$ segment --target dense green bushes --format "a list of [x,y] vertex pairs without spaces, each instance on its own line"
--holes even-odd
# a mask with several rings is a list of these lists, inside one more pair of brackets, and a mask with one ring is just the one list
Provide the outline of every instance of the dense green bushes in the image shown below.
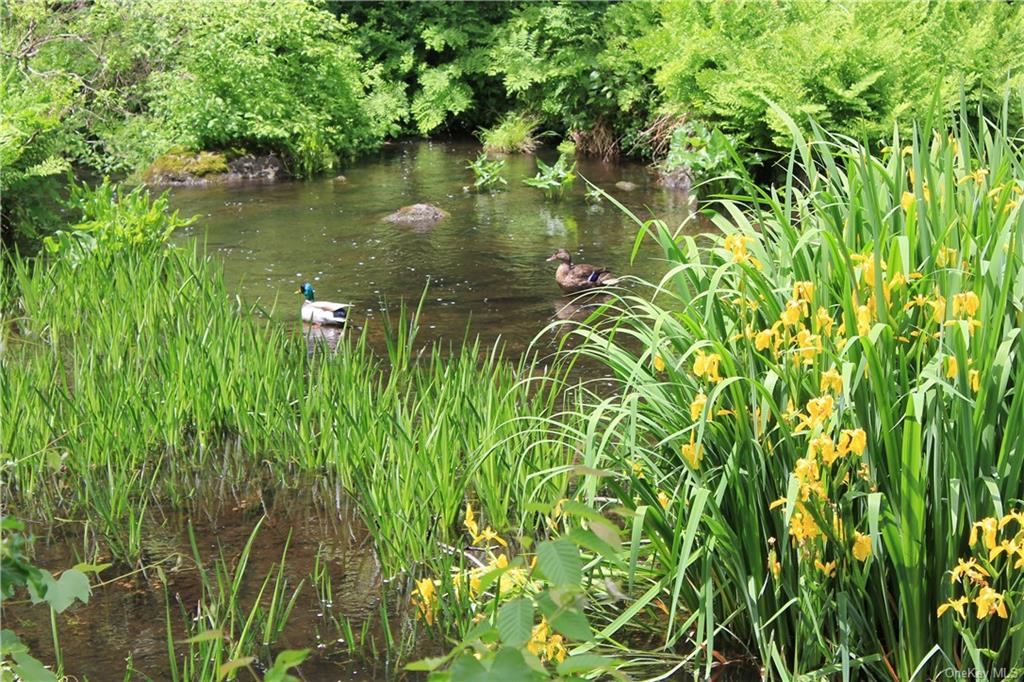
[[[776,103],[802,126],[811,115],[829,130],[873,141],[891,134],[894,124],[903,124],[928,114],[935,96],[942,112],[950,112],[959,104],[962,87],[970,104],[982,104],[991,113],[997,112],[1007,86],[1024,85],[1024,6],[1011,3],[915,2],[906,3],[876,2],[834,3],[806,0],[776,3],[684,0],[658,5],[660,23],[637,44],[641,55],[657,68],[655,79],[666,107],[710,121],[755,148],[786,149],[791,138],[783,120],[770,109],[766,98]],[[1013,105],[1017,122],[1021,113],[1019,100]]]
[[[308,175],[331,167],[336,161],[399,135],[481,131],[505,120],[536,121],[539,131],[571,139],[580,153],[610,157],[622,150],[639,155],[663,155],[681,121],[699,119],[709,132],[716,127],[746,144],[748,163],[759,163],[751,148],[777,156],[788,147],[789,132],[767,104],[770,99],[802,126],[811,114],[830,130],[875,141],[894,127],[937,109],[943,114],[965,98],[991,114],[999,105],[1006,87],[1024,84],[1024,6],[1008,3],[917,2],[903,5],[869,2],[848,5],[812,0],[773,3],[704,1],[595,3],[347,3],[140,0],[55,5],[29,0],[3,5],[4,134],[0,138],[2,189],[19,197],[4,206],[4,223],[31,223],[23,207],[39,205],[40,178],[65,170],[70,162],[108,173],[138,171],[175,144],[198,150],[239,148],[280,153],[296,175]],[[702,148],[676,147],[676,159],[704,158]],[[1011,100],[1011,127],[1021,121],[1021,101]]]
[[646,123],[653,100],[648,70],[629,47],[654,15],[650,3],[521,3],[355,3],[336,7],[357,25],[355,32],[360,38],[360,49],[370,62],[380,65],[386,77],[403,83],[409,107],[409,130],[427,135],[452,126],[466,131],[495,123],[505,111],[519,110],[537,117],[540,124],[561,134],[591,135],[595,128],[606,129],[612,144],[622,134],[632,135]]
[[400,112],[373,99],[373,75],[365,76],[346,23],[302,0],[283,2],[171,2],[160,0],[123,3],[103,1],[58,12],[36,3],[9,6],[4,17],[9,70],[32,90],[54,89],[60,81],[72,83],[77,99],[76,118],[68,122],[81,133],[80,147],[67,150],[80,160],[104,170],[133,170],[175,143],[198,149],[215,149],[238,145],[282,152],[305,173],[331,166],[336,154],[349,154],[375,145],[395,130],[389,125]]
[[150,76],[147,96],[152,114],[167,123],[173,138],[195,149],[221,148],[239,144],[283,151],[303,175],[331,167],[337,153],[350,153],[377,145],[390,131],[390,117],[383,111],[371,112],[365,101],[369,84],[361,79],[361,64],[344,23],[302,0],[284,2],[154,2],[133,9],[172,35],[181,35],[167,68]]

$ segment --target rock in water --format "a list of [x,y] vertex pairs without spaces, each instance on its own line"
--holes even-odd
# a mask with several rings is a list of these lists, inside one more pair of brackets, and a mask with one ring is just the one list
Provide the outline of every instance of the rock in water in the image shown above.
[[256,155],[239,152],[216,152],[206,151],[194,152],[177,146],[156,159],[143,173],[143,178],[146,183],[156,185],[201,185],[247,181],[253,180],[274,181],[283,171],[283,163],[274,154]]
[[448,217],[449,213],[433,205],[421,203],[403,207],[384,218],[384,222],[419,227],[430,226]]
[[615,187],[621,190],[629,192],[636,190],[639,186],[635,183],[627,181],[619,181],[615,183]]

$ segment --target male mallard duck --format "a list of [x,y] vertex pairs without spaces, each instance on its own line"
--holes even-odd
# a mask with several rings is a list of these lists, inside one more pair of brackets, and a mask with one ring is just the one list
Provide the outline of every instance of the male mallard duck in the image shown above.
[[619,281],[606,269],[587,264],[572,264],[570,254],[564,249],[558,249],[547,261],[560,261],[555,277],[557,284],[567,293],[578,292],[606,285],[614,285]]
[[314,324],[343,326],[346,322],[346,309],[352,305],[323,301],[315,301],[313,286],[306,282],[297,292],[303,294],[305,298],[301,308],[301,316],[303,321]]

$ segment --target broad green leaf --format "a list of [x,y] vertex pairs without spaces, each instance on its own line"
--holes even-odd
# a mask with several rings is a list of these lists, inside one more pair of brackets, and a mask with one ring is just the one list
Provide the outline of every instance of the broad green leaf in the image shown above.
[[581,611],[574,609],[564,609],[548,621],[557,632],[572,640],[579,641],[586,641],[592,638],[592,631],[586,617]]
[[582,565],[577,548],[569,541],[564,538],[552,541],[545,541],[538,546],[537,555],[537,566],[543,574],[554,586],[578,586],[582,581]]
[[0,633],[0,657],[13,655],[15,653],[28,651],[27,647],[14,632],[8,629],[3,629]]
[[276,656],[273,666],[275,668],[287,669],[298,665],[305,661],[311,651],[308,649],[292,649],[283,651]]
[[54,673],[48,669],[39,661],[26,652],[19,652],[12,655],[15,662],[14,671],[20,677],[23,682],[57,682],[58,679]]
[[440,657],[431,657],[418,660],[406,665],[405,669],[409,671],[426,672],[435,670],[442,665],[448,660],[447,657],[442,656]]
[[524,645],[530,638],[532,632],[534,616],[534,606],[531,599],[523,597],[508,602],[501,607],[497,616],[497,626],[503,643],[509,646],[518,648]]
[[309,656],[309,649],[302,649],[300,650],[285,650],[278,654],[272,667],[267,671],[263,682],[290,682],[298,679],[287,673],[289,669],[299,665]]
[[572,542],[593,552],[616,564],[622,563],[618,550],[594,532],[577,527],[572,529],[567,536]]
[[84,603],[88,603],[91,594],[91,590],[88,579],[83,572],[73,569],[68,569],[62,573],[59,579],[54,581],[50,575],[46,593],[43,598],[57,613],[61,613],[73,604],[76,599]]
[[611,669],[614,665],[614,661],[606,657],[594,654],[581,654],[568,657],[558,664],[557,671],[559,674],[582,673],[594,671]]
[[490,680],[526,681],[542,677],[527,664],[518,648],[505,647],[499,650],[495,656],[488,672]]
[[455,682],[487,682],[491,679],[488,671],[473,655],[465,654],[455,660],[449,671],[451,677],[449,678]]
[[546,593],[542,593],[537,596],[538,606],[552,628],[569,639],[579,641],[586,641],[592,639],[592,631],[584,614],[576,608],[571,606],[560,606]]

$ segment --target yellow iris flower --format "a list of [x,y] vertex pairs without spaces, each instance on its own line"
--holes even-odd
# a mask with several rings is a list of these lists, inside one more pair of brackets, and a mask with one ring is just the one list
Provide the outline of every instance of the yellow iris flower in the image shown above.
[[719,367],[720,357],[717,353],[705,354],[702,350],[697,350],[693,370],[696,376],[705,378],[714,383],[721,381],[721,377],[719,374]]
[[858,530],[855,534],[855,538],[853,546],[853,552],[854,556],[858,561],[865,562],[872,553],[872,546],[870,536],[860,533]]

